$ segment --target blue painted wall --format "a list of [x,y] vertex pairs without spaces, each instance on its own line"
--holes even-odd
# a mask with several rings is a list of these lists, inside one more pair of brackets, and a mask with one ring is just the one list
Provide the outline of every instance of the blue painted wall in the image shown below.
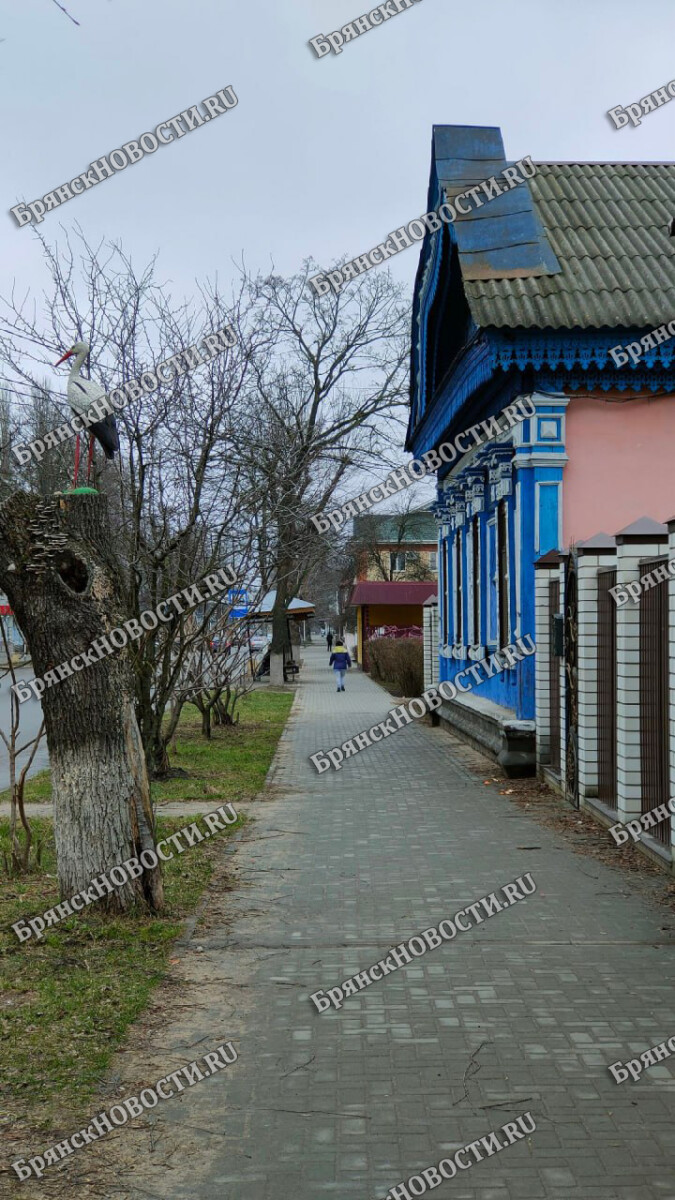
[[[509,445],[492,442],[480,447],[469,461],[439,483],[437,517],[440,523],[439,550],[448,549],[449,569],[442,572],[440,583],[441,612],[439,678],[449,681],[484,655],[499,650],[499,601],[498,510],[500,502],[505,505],[509,583],[507,643],[514,643],[519,636],[535,635],[534,562],[550,549],[559,549],[562,472],[566,458],[564,441],[566,398],[538,394],[529,403],[536,406],[537,415],[516,425]],[[475,694],[508,709],[516,719],[535,719],[535,657],[529,656],[514,668],[507,669],[476,686]],[[480,621],[480,638],[469,657],[468,646],[473,640],[473,609],[470,582],[472,574],[469,546],[474,516],[478,519],[480,551],[478,576]],[[459,534],[461,544],[463,592],[461,629],[455,629],[454,600],[456,585],[453,551]]]

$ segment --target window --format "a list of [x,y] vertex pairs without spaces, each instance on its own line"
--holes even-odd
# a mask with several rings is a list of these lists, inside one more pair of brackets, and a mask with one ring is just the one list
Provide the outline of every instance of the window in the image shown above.
[[428,564],[429,568],[432,572],[436,573],[438,568],[438,555],[436,551],[428,552]]
[[462,542],[461,529],[456,532],[455,545],[455,561],[456,565],[455,578],[456,613],[455,636],[455,643],[460,645],[463,644],[463,606],[462,593],[464,581],[463,576],[462,551]]
[[480,555],[480,533],[479,518],[475,515],[472,525],[472,563],[473,617],[473,645],[480,644],[481,639],[480,622],[480,572],[481,568]]
[[[389,553],[389,567],[390,575],[412,571],[418,572],[427,567],[423,556],[420,552],[414,551],[397,551]],[[433,565],[435,570],[437,552],[433,552]]]
[[451,577],[450,564],[449,539],[446,536],[442,541],[443,555],[443,589],[444,587],[443,601],[444,631],[443,629],[444,644],[449,644],[451,637],[451,587],[452,581]]
[[499,646],[503,647],[509,644],[509,564],[508,541],[508,513],[506,501],[502,499],[499,503],[497,516],[498,520],[498,562],[499,566],[498,591],[498,626]]
[[487,569],[488,592],[486,598],[487,643],[493,647],[498,641],[498,624],[497,620],[498,604],[498,562],[496,540],[496,516],[492,516],[487,522],[486,530]]

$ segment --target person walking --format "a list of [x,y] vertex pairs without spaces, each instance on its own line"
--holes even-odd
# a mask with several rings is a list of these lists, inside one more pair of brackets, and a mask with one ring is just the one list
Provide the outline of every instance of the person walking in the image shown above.
[[337,692],[345,692],[344,682],[346,670],[350,669],[352,665],[350,655],[339,637],[335,646],[335,651],[331,654],[329,665],[334,670],[337,680]]
[[329,631],[326,636],[327,648],[329,653],[331,652],[333,644],[333,635],[332,631]]

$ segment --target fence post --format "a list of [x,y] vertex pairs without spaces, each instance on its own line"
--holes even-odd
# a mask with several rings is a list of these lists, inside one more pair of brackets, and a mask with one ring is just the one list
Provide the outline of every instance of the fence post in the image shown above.
[[[640,721],[640,600],[635,603],[630,601],[617,608],[617,803],[618,819],[622,822],[639,817],[642,811],[642,780],[641,769],[642,745]],[[667,527],[647,518],[642,518],[616,533],[617,557],[617,587],[639,582],[641,573],[640,561],[665,552],[667,547]]]
[[578,626],[579,646],[578,691],[579,727],[578,736],[578,770],[580,802],[598,796],[598,638],[599,621],[598,608],[598,572],[600,567],[613,567],[616,560],[616,543],[614,537],[601,533],[577,545],[578,559]]
[[551,744],[552,738],[551,715],[551,661],[550,657],[551,641],[549,590],[550,584],[559,579],[561,556],[557,551],[551,551],[535,562],[535,641],[537,648],[535,659],[536,762],[537,774],[541,776],[542,768],[551,763]]
[[438,683],[438,644],[439,640],[438,601],[436,597],[430,597],[423,606],[423,636],[424,686],[425,690]]

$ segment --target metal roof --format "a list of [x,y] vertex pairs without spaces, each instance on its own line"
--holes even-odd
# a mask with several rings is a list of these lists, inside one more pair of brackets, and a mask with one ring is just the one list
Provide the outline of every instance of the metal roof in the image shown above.
[[[527,185],[523,182],[464,214],[458,212],[454,227],[463,279],[468,280],[525,277],[559,272],[560,267],[546,237]],[[433,135],[433,155],[437,184],[448,200],[499,173],[507,166],[501,130],[497,127],[453,126],[434,126]]]
[[354,537],[368,539],[371,543],[404,547],[413,544],[431,544],[436,545],[438,536],[435,517],[431,509],[422,509],[402,514],[370,514],[353,518]]
[[614,536],[601,531],[590,538],[576,544],[576,549],[590,552],[604,550],[613,550],[616,546],[616,540]]
[[[276,597],[276,588],[265,594],[259,605],[253,607],[248,614],[249,618],[256,617],[266,618],[272,616]],[[305,601],[299,598],[294,598],[287,604],[286,615],[294,617],[308,617],[315,609],[315,605],[311,602]]]
[[617,538],[636,537],[652,537],[665,538],[668,534],[667,526],[663,523],[659,522],[648,516],[643,516],[620,530],[616,535]]
[[391,582],[360,582],[355,585],[349,599],[349,607],[356,607],[360,605],[421,605],[431,596],[437,594],[438,586],[436,582],[417,582],[393,581]]
[[[675,163],[540,163],[528,184],[544,233],[561,267],[560,273],[529,278],[462,280],[473,318],[480,327],[515,328],[655,328],[675,318],[675,247],[669,235],[669,224],[675,213]],[[489,211],[501,201],[496,199],[485,206]]]

